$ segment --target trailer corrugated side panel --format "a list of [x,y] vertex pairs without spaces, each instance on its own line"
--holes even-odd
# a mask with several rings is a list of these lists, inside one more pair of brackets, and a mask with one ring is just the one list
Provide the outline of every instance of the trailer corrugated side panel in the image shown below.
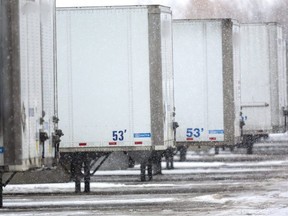
[[218,142],[229,144],[235,144],[236,140],[235,138],[240,136],[239,120],[240,106],[239,83],[239,72],[237,62],[238,55],[237,54],[238,39],[233,37],[237,32],[237,26],[230,20],[179,20],[173,22],[173,31],[175,91],[176,119],[180,126],[177,130],[176,141],[193,143]]
[[2,56],[1,89],[1,96],[2,100],[1,109],[1,120],[2,124],[1,135],[1,141],[3,158],[1,164],[5,170],[14,171],[23,171],[32,168],[41,167],[42,153],[42,146],[39,141],[39,132],[42,127],[40,123],[40,119],[42,115],[42,85],[41,62],[41,35],[40,28],[41,24],[40,11],[40,1],[29,1],[22,0],[20,1],[1,1],[2,10],[0,14],[6,17],[4,30],[1,34],[6,46],[1,53],[6,53],[6,57]]
[[1,51],[1,148],[1,166],[6,171],[24,171],[29,169],[43,167],[42,159],[43,147],[40,143],[39,134],[43,127],[41,120],[43,107],[42,74],[42,55],[44,51],[41,48],[42,43],[41,38],[41,27],[42,23],[41,16],[41,3],[37,0],[33,1],[23,0],[14,0],[10,1],[1,1],[1,16],[6,18],[2,20],[1,43],[4,47]]
[[264,133],[279,132],[283,131],[284,123],[283,109],[287,107],[286,79],[285,68],[285,56],[283,52],[284,45],[282,33],[282,29],[274,23],[269,24],[246,24],[241,25],[241,103],[244,116],[247,117],[244,128],[244,134],[259,134]]
[[[171,73],[172,59],[164,64],[161,58],[166,56],[164,50],[167,46],[155,43],[161,41],[161,36],[162,23],[160,14],[164,13],[168,15],[167,22],[171,22],[171,12],[163,7],[153,6],[149,7],[141,6],[139,7],[123,7],[75,8],[58,9],[57,18],[58,80],[60,127],[64,129],[64,136],[61,143],[61,151],[87,151],[101,150],[105,151],[150,149],[157,145],[164,149],[168,139],[173,141],[173,137],[164,137],[164,107],[163,96],[167,89],[163,87],[166,83],[162,81],[163,74]],[[173,101],[167,101],[170,111],[166,114],[173,116]],[[172,127],[171,119],[166,118],[170,127]],[[165,42],[171,42],[171,33],[168,40],[163,38]],[[170,66],[169,70],[163,67],[162,62],[166,68]]]
[[55,15],[56,11],[55,1],[47,0],[41,0],[40,4],[41,20],[41,54],[42,76],[43,100],[43,111],[44,111],[42,131],[48,133],[49,139],[45,141],[44,148],[45,148],[44,153],[45,160],[48,164],[52,164],[51,158],[54,158],[55,154],[55,147],[53,143],[53,134],[55,130],[55,124],[53,118],[57,116],[56,97],[56,79],[56,42],[56,28],[55,24],[56,20],[56,16]]

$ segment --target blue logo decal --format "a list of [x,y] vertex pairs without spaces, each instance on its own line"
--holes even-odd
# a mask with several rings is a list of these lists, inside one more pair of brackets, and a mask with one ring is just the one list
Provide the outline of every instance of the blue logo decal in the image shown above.
[[151,133],[134,133],[134,138],[150,138],[151,137]]
[[224,130],[209,130],[209,134],[224,134]]
[[0,147],[0,154],[3,154],[5,152],[5,148],[4,147]]

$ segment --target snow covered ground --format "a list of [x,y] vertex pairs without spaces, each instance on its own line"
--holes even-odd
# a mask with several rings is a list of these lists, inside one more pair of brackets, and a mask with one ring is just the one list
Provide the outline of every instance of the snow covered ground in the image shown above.
[[270,133],[268,139],[265,141],[270,142],[274,142],[272,141],[276,142],[274,141],[279,142],[288,142],[288,132],[285,133],[271,134]]
[[[244,185],[240,182],[234,184],[242,188],[241,190],[223,191],[220,190],[213,193],[173,193],[133,194],[123,195],[118,191],[125,190],[130,187],[145,187],[153,190],[157,190],[161,187],[173,188],[179,186],[179,184],[139,184],[139,186],[122,184],[110,184],[102,183],[92,184],[93,189],[105,188],[116,189],[119,193],[112,195],[101,195],[97,194],[87,195],[69,195],[65,194],[53,196],[49,195],[21,196],[5,196],[4,209],[0,211],[3,215],[28,215],[32,213],[35,215],[129,215],[190,215],[193,211],[194,215],[211,215],[220,216],[224,215],[228,216],[233,215],[265,215],[286,216],[288,213],[288,181],[281,179],[271,179],[266,181],[250,182]],[[55,191],[73,191],[73,184],[64,185],[60,184],[52,184],[54,185],[30,186],[11,186],[9,190],[24,193],[31,189],[35,192],[40,191]],[[204,183],[193,184],[185,182],[181,185],[186,188],[193,187],[206,187],[210,184]]]
[[[139,182],[139,166],[129,170],[107,171],[100,171],[92,178],[100,182],[91,182],[91,194],[74,194],[74,183],[34,184],[9,185],[4,188],[4,208],[0,210],[0,215],[62,215],[152,215],[211,215],[215,216],[248,215],[266,215],[281,216],[288,215],[288,155],[282,150],[283,142],[278,149],[277,155],[259,155],[249,156],[222,151],[216,156],[204,154],[200,155],[193,152],[188,152],[188,162],[175,162],[175,170],[169,170],[163,169],[163,175],[155,176],[153,182]],[[263,144],[256,145],[256,148],[262,148],[266,145],[278,146],[276,144]],[[260,160],[252,160],[254,156]],[[222,160],[212,160],[213,158]]]

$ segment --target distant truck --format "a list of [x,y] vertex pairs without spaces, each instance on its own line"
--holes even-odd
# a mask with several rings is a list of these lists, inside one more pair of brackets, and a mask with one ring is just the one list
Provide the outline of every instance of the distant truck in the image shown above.
[[[8,0],[0,0],[0,42],[1,46],[0,55],[0,162],[0,183],[2,183],[0,189],[2,194],[2,186],[8,184],[2,181],[2,175],[11,172],[16,172],[45,167],[51,167],[57,154],[55,146],[59,143],[60,138],[57,135],[58,128],[55,119],[57,120],[55,100],[55,76],[56,72],[55,55],[55,1],[47,0]],[[2,207],[2,195],[0,206]]]
[[244,144],[248,149],[248,153],[252,153],[253,144],[259,137],[267,137],[269,133],[282,133],[286,131],[287,122],[287,82],[286,59],[286,47],[284,37],[282,31],[282,27],[275,23],[260,23],[258,24],[241,24],[240,33],[241,41],[240,45],[241,67],[241,104],[243,115],[245,119],[245,125],[243,128]]
[[[142,164],[141,173],[145,172],[144,164],[156,155],[161,155],[166,149],[174,146],[174,132],[173,128],[174,116],[173,74],[172,59],[172,47],[171,12],[169,7],[156,6],[129,6],[107,7],[61,8],[57,8],[57,43],[58,97],[59,115],[61,119],[59,126],[66,129],[60,147],[61,157],[67,159],[65,163],[70,165],[76,176],[83,164],[88,170],[90,161],[110,152],[121,151],[125,152],[136,161]],[[141,174],[141,180],[146,179]]]
[[177,146],[182,152],[180,160],[185,160],[185,151],[188,146],[215,146],[216,154],[220,146],[221,148],[227,146],[233,148],[236,144],[241,142],[240,81],[240,40],[239,36],[240,32],[240,27],[237,21],[229,19],[210,19],[206,20],[173,20],[173,46],[175,89],[175,94],[176,120],[179,124],[176,137]]

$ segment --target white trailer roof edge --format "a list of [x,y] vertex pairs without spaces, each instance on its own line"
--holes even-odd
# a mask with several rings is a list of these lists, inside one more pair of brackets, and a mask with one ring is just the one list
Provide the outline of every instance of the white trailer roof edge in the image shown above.
[[126,5],[122,6],[120,5],[118,6],[94,6],[76,7],[57,7],[56,10],[59,11],[64,10],[62,11],[69,10],[67,11],[76,10],[96,10],[94,9],[101,10],[105,10],[109,9],[113,10],[118,9],[148,9],[148,12],[151,13],[167,13],[172,14],[172,12],[170,9],[170,7],[162,5]]
[[256,26],[271,25],[280,26],[278,27],[283,27],[283,25],[277,22],[256,22],[254,23],[241,23],[241,26],[247,26],[245,25],[250,26],[254,26],[252,25]]
[[203,18],[204,19],[173,19],[173,24],[174,22],[177,23],[181,23],[188,22],[186,23],[197,22],[218,22],[227,21],[229,20],[233,22],[233,24],[238,25],[240,25],[239,21],[235,19],[231,18],[212,18],[207,19]]

